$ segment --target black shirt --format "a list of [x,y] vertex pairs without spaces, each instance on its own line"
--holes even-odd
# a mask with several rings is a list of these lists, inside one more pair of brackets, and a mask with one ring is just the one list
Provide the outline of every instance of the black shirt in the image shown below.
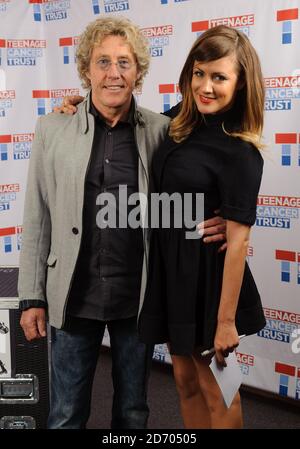
[[[118,228],[119,223],[118,219],[120,207],[119,193],[122,189],[121,197],[126,196],[126,202],[130,194],[138,192],[138,152],[134,137],[134,103],[132,102],[128,120],[124,122],[120,121],[112,128],[106,124],[103,118],[92,104],[90,112],[95,116],[95,132],[90,160],[86,175],[83,214],[83,232],[81,246],[67,308],[67,314],[79,317],[97,319],[105,321],[136,316],[138,311],[143,253],[143,246],[142,229]],[[114,195],[116,208],[110,209],[110,218],[116,213],[117,221],[117,228],[108,227],[100,229],[96,222],[97,213],[103,206],[96,205],[96,199],[99,194],[104,192]],[[136,206],[127,206],[128,213]],[[103,219],[109,218],[106,214]]]

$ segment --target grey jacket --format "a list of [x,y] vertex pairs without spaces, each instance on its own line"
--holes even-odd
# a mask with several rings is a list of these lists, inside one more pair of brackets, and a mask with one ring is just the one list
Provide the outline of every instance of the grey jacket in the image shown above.
[[[24,212],[22,244],[18,287],[20,300],[41,300],[47,302],[50,324],[60,329],[64,323],[66,307],[81,243],[82,231],[82,218],[84,195],[85,178],[90,158],[94,134],[94,118],[89,112],[89,96],[78,106],[78,112],[73,116],[53,113],[40,118],[37,123],[30,162]],[[139,191],[147,196],[149,192],[149,169],[154,151],[158,148],[167,133],[169,118],[137,106],[136,113],[135,137],[139,154],[138,171]],[[146,229],[144,229],[144,258],[142,276],[140,309],[143,301],[147,272],[148,238]]]

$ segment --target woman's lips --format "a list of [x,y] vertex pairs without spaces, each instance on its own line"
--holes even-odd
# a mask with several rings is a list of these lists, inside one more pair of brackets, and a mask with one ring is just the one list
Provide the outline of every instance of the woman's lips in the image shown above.
[[199,97],[201,102],[201,103],[205,104],[209,104],[214,101],[214,98],[205,97],[200,95]]

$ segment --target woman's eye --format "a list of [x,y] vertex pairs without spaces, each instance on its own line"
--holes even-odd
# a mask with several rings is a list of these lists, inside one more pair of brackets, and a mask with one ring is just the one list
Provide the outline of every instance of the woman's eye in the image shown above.
[[227,79],[222,75],[216,75],[215,78],[216,80],[221,81],[223,81]]
[[194,70],[194,75],[198,77],[201,77],[203,74],[204,73],[198,70],[196,70],[195,72]]

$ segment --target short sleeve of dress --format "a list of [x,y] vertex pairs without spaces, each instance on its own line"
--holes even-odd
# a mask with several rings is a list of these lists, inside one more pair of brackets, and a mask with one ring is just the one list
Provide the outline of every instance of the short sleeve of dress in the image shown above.
[[261,181],[263,169],[263,159],[259,151],[252,145],[242,141],[234,139],[233,145],[230,149],[219,173],[219,177],[218,182],[220,191],[221,201],[220,214],[223,218],[239,222],[250,226],[254,224],[256,219],[256,210],[257,198]]

